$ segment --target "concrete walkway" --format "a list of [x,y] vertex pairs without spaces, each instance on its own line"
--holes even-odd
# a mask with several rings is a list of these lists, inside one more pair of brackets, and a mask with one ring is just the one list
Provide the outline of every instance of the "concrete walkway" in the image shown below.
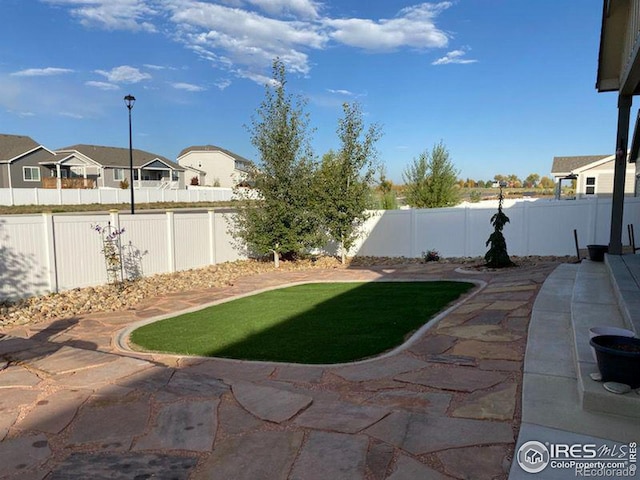
[[[599,460],[628,460],[629,445],[640,441],[640,389],[619,396],[605,390],[602,383],[591,379],[590,375],[599,371],[589,344],[589,328],[599,326],[631,328],[622,315],[619,301],[622,272],[610,271],[604,263],[585,260],[580,264],[562,264],[547,278],[535,302],[530,323],[524,367],[522,421],[516,450],[529,442],[575,445],[578,449],[583,445],[607,446],[605,450],[599,451]],[[566,461],[566,466],[554,468],[551,463],[537,474],[540,479],[559,480],[577,477],[576,468]],[[609,473],[595,469],[586,476],[599,479],[637,478],[636,458],[625,473]],[[533,477],[514,461],[511,468],[510,480],[524,480]],[[634,284],[634,294],[630,297],[636,305],[640,288]],[[614,256],[607,258],[612,262],[623,262],[626,257]],[[640,256],[627,256],[634,264]],[[631,292],[631,285],[626,285],[627,291]]]
[[[97,314],[5,330],[0,341],[0,478],[27,480],[120,479],[263,479],[348,480],[481,479],[507,479],[521,418],[522,372],[528,326],[536,294],[557,263],[545,263],[538,266],[478,274],[457,273],[455,264],[409,265],[383,268],[271,273],[240,279],[233,287],[169,295],[149,301],[130,311]],[[350,365],[310,366],[136,354],[118,348],[118,333],[134,323],[262,289],[303,281],[378,280],[422,280],[443,279],[480,280],[487,283],[402,350],[382,358]]]

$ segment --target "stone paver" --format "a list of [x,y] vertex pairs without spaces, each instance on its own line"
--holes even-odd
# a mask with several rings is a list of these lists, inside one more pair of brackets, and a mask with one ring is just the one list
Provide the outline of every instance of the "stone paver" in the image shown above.
[[128,479],[156,478],[169,480],[248,479],[316,480],[335,479],[393,480],[490,478],[504,480],[518,427],[522,364],[531,307],[541,284],[557,264],[548,263],[507,272],[482,273],[471,278],[488,282],[485,288],[402,348],[381,358],[348,365],[312,366],[195,358],[121,351],[114,340],[120,331],[138,320],[293,282],[334,281],[468,279],[454,264],[436,263],[367,268],[264,273],[239,279],[232,286],[185,293],[174,293],[144,302],[137,310],[93,314],[0,331],[0,478],[27,480]]
[[309,406],[314,401],[311,396],[292,392],[267,386],[252,384],[245,382],[238,382],[233,384],[232,391],[236,399],[244,408],[255,416],[261,419],[272,422],[279,423],[283,422],[295,416],[299,412]]
[[54,434],[59,433],[72,421],[80,407],[87,399],[91,395],[91,391],[85,390],[61,390],[50,395],[45,398],[38,401],[35,406],[15,427],[21,430],[27,430],[37,431]]
[[216,444],[211,456],[200,470],[193,478],[193,480],[209,480],[215,478],[241,480],[286,480],[289,472],[303,441],[303,432],[271,432],[267,431],[251,433],[240,437],[231,438]]
[[519,347],[511,343],[493,343],[475,340],[462,340],[450,351],[454,354],[479,358],[490,359],[515,360],[521,361],[523,357],[523,347]]
[[217,414],[218,400],[199,400],[183,403],[176,403],[167,405],[161,408],[150,431],[139,439],[134,446],[134,450],[176,450],[207,451],[211,450],[217,425]]
[[120,448],[128,449],[132,443],[133,437],[143,434],[150,414],[150,408],[147,396],[139,398],[129,398],[113,401],[104,401],[98,400],[84,406],[73,424],[69,442],[76,445],[92,443],[105,444],[118,444]]
[[53,480],[76,480],[99,479],[122,480],[141,479],[176,480],[187,480],[197,461],[195,458],[154,454],[106,454],[74,453],[62,463],[61,467],[48,479]]
[[347,433],[356,433],[366,428],[375,423],[389,413],[388,409],[379,407],[355,405],[343,402],[316,402],[294,420],[296,424],[304,427],[322,430],[329,430]]
[[429,368],[414,372],[398,375],[396,379],[404,382],[418,384],[446,390],[450,390],[466,392],[470,392],[491,387],[505,380],[507,376],[505,373],[482,370],[476,368],[445,365]]
[[422,368],[427,363],[405,355],[398,355],[396,356],[359,364],[332,369],[333,373],[342,377],[347,380],[356,382],[377,379],[387,377],[392,377],[397,374]]
[[50,447],[47,438],[44,434],[33,436],[26,436],[4,440],[0,445],[0,458],[1,472],[4,474],[19,476],[22,471],[35,469],[40,465],[47,460],[51,453]]
[[452,415],[456,417],[503,420],[510,420],[514,417],[516,402],[517,388],[517,384],[510,384],[499,387],[496,391],[488,393],[483,392],[479,393],[475,392],[462,402],[462,405],[456,408],[452,411]]
[[456,448],[489,443],[488,439],[492,439],[490,443],[511,443],[514,439],[511,423],[505,422],[496,422],[425,415],[402,412],[394,412],[367,430],[367,434],[407,451],[415,455],[420,455],[452,448]]
[[57,351],[50,355],[32,360],[27,360],[25,363],[31,367],[50,374],[63,374],[91,368],[118,360],[118,356],[94,351],[63,346]]
[[[440,460],[445,466],[445,472],[456,478],[463,478],[467,479],[478,478],[495,478],[505,474],[509,471],[510,463],[506,446],[474,446],[464,448],[448,450],[437,454]],[[481,476],[478,472],[482,472]]]
[[368,440],[365,435],[348,435],[339,433],[312,431],[308,440],[294,466],[290,480],[352,480],[364,478]]
[[0,370],[0,392],[2,388],[20,387],[32,387],[37,385],[42,380],[38,376],[22,367],[16,366],[14,367],[10,367]]
[[414,459],[405,455],[401,455],[398,459],[395,470],[388,478],[388,480],[413,480],[417,479],[430,480],[446,480],[450,478]]

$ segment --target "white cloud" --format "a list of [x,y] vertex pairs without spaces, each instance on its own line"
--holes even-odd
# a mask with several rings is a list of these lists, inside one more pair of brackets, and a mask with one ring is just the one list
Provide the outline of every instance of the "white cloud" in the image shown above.
[[151,70],[163,70],[167,68],[163,66],[151,64],[144,64],[143,66],[148,69]]
[[443,2],[436,4],[425,3],[402,9],[394,19],[382,19],[378,21],[354,18],[348,19],[327,19],[323,22],[334,30],[329,34],[334,40],[347,45],[373,51],[384,51],[393,50],[403,47],[410,47],[418,49],[437,48],[445,47],[448,43],[448,35],[436,26],[434,20],[441,12],[451,6],[451,2]]
[[70,69],[51,67],[45,68],[33,68],[20,71],[9,74],[15,76],[32,77],[30,76],[49,76],[65,74],[69,73],[73,73],[74,71]]
[[257,6],[267,13],[273,15],[284,15],[288,14],[293,15],[299,15],[304,18],[316,18],[319,16],[317,3],[309,0],[247,0],[252,4]]
[[354,96],[356,95],[352,92],[348,90],[340,89],[327,89],[328,92],[335,94],[347,96]]
[[172,0],[173,11],[171,18],[178,30],[177,37],[195,52],[219,66],[231,70],[244,77],[260,74],[269,66],[275,57],[279,57],[287,66],[290,71],[305,74],[310,70],[307,54],[302,50],[323,48],[329,39],[318,24],[295,20],[289,21],[267,17],[255,12],[213,4],[189,0],[189,1]]
[[149,22],[149,19],[158,15],[160,11],[153,7],[154,0],[40,0],[47,3],[71,7],[72,16],[79,18],[81,24],[87,27],[95,26],[109,30],[125,30],[155,32],[156,28],[153,23]]
[[218,89],[223,90],[224,90],[231,85],[232,81],[228,79],[224,79],[216,82],[215,81],[215,85]]
[[150,74],[142,72],[138,69],[127,65],[112,68],[110,71],[96,70],[97,73],[107,78],[109,82],[118,84],[119,83],[138,83],[144,80],[148,80],[152,78]]
[[117,90],[119,89],[118,85],[113,84],[111,83],[95,81],[88,81],[84,84],[91,87],[93,87],[104,90]]
[[[340,44],[373,52],[389,52],[405,49],[422,50],[447,47],[450,36],[436,24],[438,16],[453,5],[454,1],[442,1],[435,3],[419,3],[402,9],[392,18],[331,18],[321,0],[39,0],[46,3],[66,8],[87,27],[153,32],[162,31],[169,39],[179,42],[202,58],[231,75],[252,80],[261,84],[268,83],[268,72],[274,58],[278,57],[286,64],[288,72],[307,76],[311,70],[310,51],[325,49],[332,44]],[[135,82],[150,79],[150,75],[128,67],[131,71],[98,71],[112,83]],[[171,68],[150,64],[145,66],[147,72]],[[470,60],[452,57],[451,63],[470,63]]]
[[444,56],[432,62],[432,65],[457,64],[466,64],[475,63],[478,61],[474,59],[468,59],[462,58],[467,52],[463,50],[454,50],[449,52]]
[[76,119],[84,119],[85,117],[83,115],[71,112],[61,112],[60,115],[66,117]]
[[206,90],[206,88],[196,85],[182,82],[178,82],[176,83],[171,83],[172,87],[176,89],[183,90],[191,92],[198,92]]

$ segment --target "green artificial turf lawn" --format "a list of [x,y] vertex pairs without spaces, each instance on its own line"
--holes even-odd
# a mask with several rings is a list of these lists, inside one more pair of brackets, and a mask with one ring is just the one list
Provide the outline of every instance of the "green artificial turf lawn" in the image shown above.
[[132,332],[130,341],[146,350],[184,354],[242,359],[315,364],[348,362],[377,355],[401,344],[407,336],[425,324],[448,304],[473,287],[471,283],[438,281],[431,282],[312,283],[274,290],[238,299],[179,316],[146,325]]

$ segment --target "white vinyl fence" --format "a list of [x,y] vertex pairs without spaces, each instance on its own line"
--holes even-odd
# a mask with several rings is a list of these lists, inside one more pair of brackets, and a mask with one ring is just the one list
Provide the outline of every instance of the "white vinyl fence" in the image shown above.
[[[20,188],[0,188],[0,205],[12,206],[17,205],[63,205],[86,204],[111,204],[130,203],[130,190],[126,189],[105,188],[91,189],[62,189]],[[193,188],[178,190],[151,188],[134,188],[134,203],[183,202],[203,202],[228,201],[232,199],[232,189],[228,188],[206,187],[208,188]]]
[[[484,256],[488,248],[485,244],[493,230],[490,220],[497,211],[497,202],[488,206],[471,205],[461,208],[418,209],[375,212],[365,225],[362,238],[349,254],[365,256],[403,256],[412,258],[419,257],[427,250],[435,249],[444,257],[469,257]],[[611,199],[600,199],[596,198],[581,200],[546,200],[505,202],[504,212],[510,219],[503,231],[507,244],[509,254],[517,256],[540,255],[575,255],[573,229],[577,230],[580,247],[584,248],[589,244],[609,244],[611,212]],[[625,197],[623,243],[627,242],[626,225],[635,224],[640,242],[640,197]]]
[[93,228],[96,224],[105,227],[108,223],[124,230],[120,237],[125,277],[145,276],[194,268],[247,258],[233,246],[233,242],[227,231],[229,213],[211,212],[177,213],[172,212],[145,214],[69,214],[13,215],[0,217],[0,299],[22,297],[108,283],[101,235]]
[[[244,258],[244,253],[237,250],[228,231],[229,212],[206,211],[190,213],[177,211],[164,213],[126,214],[67,214],[13,215],[0,217],[0,298],[20,297],[106,283],[107,277],[100,236],[91,226],[97,224],[106,226],[107,222],[126,230],[121,236],[126,276],[149,275],[195,268]],[[366,224],[362,237],[349,254],[362,256],[419,257],[426,250],[435,249],[444,257],[472,257],[485,255],[487,249],[485,243],[492,231],[490,219],[496,212],[496,207],[474,207],[373,212]],[[583,249],[589,244],[608,244],[611,212],[611,199],[590,200],[517,202],[504,208],[510,220],[504,230],[509,253],[516,256],[537,255],[575,255],[573,229],[577,230],[580,245]],[[634,224],[638,229],[640,240],[640,198],[626,198],[623,225]]]

